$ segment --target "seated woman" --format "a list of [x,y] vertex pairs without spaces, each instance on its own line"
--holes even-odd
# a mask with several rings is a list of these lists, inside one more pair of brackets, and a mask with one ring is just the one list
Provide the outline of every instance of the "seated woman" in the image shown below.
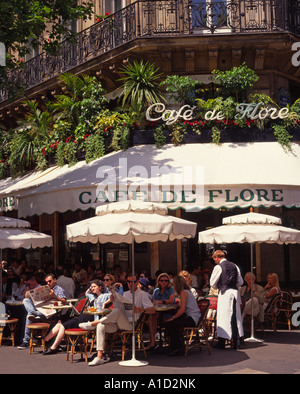
[[265,297],[266,299],[264,305],[264,309],[266,308],[268,304],[272,297],[280,292],[279,279],[277,274],[275,273],[269,273],[267,276],[267,285],[264,287],[265,291]]
[[[119,301],[114,300],[114,298],[111,292],[112,288],[119,294],[123,296],[124,292],[123,284],[120,282],[115,282],[115,277],[111,274],[107,273],[104,277],[105,289],[105,294],[107,295],[107,299],[103,302],[102,307],[97,309],[102,309],[109,308],[113,306],[114,309],[118,307],[119,307],[118,302]],[[83,329],[93,330],[96,329],[99,322],[99,319],[95,319],[94,321],[89,320],[85,321],[81,321],[78,326]]]
[[[175,299],[174,290],[171,284],[170,279],[167,273],[161,273],[158,277],[156,287],[153,293],[152,301],[154,306],[175,304]],[[150,342],[149,346],[144,349],[148,350],[154,350],[155,346],[155,335],[157,330],[157,326],[159,314],[157,311],[155,314],[151,314],[149,318],[149,326]],[[165,319],[169,319],[172,315],[166,313],[165,311],[164,316]]]
[[185,279],[190,291],[197,300],[199,296],[199,295],[197,291],[194,287],[191,286],[192,282],[192,278],[190,273],[187,271],[182,271],[177,275],[183,277]]
[[180,307],[173,317],[167,320],[165,327],[167,333],[170,339],[170,349],[169,356],[175,356],[184,355],[184,340],[180,330],[184,327],[196,327],[198,323],[201,316],[200,310],[197,303],[196,299],[190,291],[185,279],[181,276],[176,276],[173,281],[175,293],[179,295],[180,299]]
[[[64,322],[63,323],[60,321],[50,330],[45,339],[46,342],[50,341],[54,337],[56,337],[54,343],[42,354],[47,355],[58,353],[57,352],[60,344],[64,338],[66,329],[78,328],[80,323],[90,321],[95,319],[93,318],[98,318],[98,316],[95,316],[83,313],[83,314],[75,316]],[[102,309],[104,303],[109,299],[111,293],[106,293],[106,288],[103,282],[95,278],[91,283],[89,291],[94,297],[93,301],[89,296],[90,301],[89,306],[93,306],[98,309]]]
[[106,292],[110,292],[109,288],[110,289],[113,285],[115,289],[120,295],[122,295],[124,294],[124,288],[122,283],[121,282],[117,282],[115,281],[115,277],[111,274],[107,273],[104,277],[104,281],[106,288]]

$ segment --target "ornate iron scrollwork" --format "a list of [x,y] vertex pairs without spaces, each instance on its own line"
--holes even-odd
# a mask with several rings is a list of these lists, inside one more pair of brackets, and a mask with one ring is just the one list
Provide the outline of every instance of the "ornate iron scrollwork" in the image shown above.
[[[121,46],[139,37],[196,35],[194,34],[234,34],[260,32],[265,33],[277,31],[288,31],[300,36],[300,0],[294,0],[150,0],[139,0],[127,7],[109,16],[102,21],[79,33],[73,41],[63,41],[58,54],[54,56],[44,53],[26,62],[21,70],[11,71],[9,77],[12,82],[23,85],[25,89],[29,89],[76,67],[113,49]],[[0,91],[0,103],[8,99],[8,91],[3,87]]]

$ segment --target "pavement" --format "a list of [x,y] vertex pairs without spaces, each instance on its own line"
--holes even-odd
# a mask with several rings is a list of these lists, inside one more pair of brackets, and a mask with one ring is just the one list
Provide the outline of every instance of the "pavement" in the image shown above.
[[[36,348],[33,354],[29,355],[28,349],[20,350],[11,346],[8,342],[4,342],[0,350],[0,374],[98,374],[98,387],[111,388],[120,388],[123,381],[127,379],[131,382],[135,379],[144,388],[158,388],[157,385],[171,385],[175,383],[197,385],[201,380],[201,374],[300,374],[300,330],[279,330],[276,335],[271,331],[265,331],[264,337],[260,332],[255,337],[263,339],[262,343],[247,343],[236,351],[228,349],[224,350],[211,349],[211,356],[206,349],[191,349],[187,357],[168,357],[166,353],[150,352],[147,359],[149,365],[141,367],[126,367],[119,365],[120,358],[116,357],[109,362],[103,365],[91,367],[86,363],[80,360],[80,354],[75,354],[73,364],[66,360],[66,353],[62,351],[54,355],[44,356],[40,347]],[[136,351],[136,359],[144,360],[142,352]],[[136,387],[132,386],[130,391],[138,391]],[[128,358],[131,359],[131,352],[128,352]],[[90,357],[91,361],[95,352]]]

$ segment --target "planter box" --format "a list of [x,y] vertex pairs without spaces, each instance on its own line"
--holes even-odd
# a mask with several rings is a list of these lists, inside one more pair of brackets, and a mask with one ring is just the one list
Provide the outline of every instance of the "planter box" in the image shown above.
[[[221,129],[221,143],[230,142],[238,143],[243,142],[267,142],[276,141],[273,129],[269,128],[262,130],[255,128],[248,128],[244,129],[234,128],[227,128],[225,129]],[[191,130],[187,130],[183,137],[182,143],[186,144],[189,143],[210,143],[212,140],[212,134],[211,129],[202,129],[200,135]],[[155,144],[153,133],[153,130],[134,130],[132,134],[132,145],[151,144]],[[293,137],[293,141],[300,141],[300,128],[296,128],[292,130]],[[170,131],[165,129],[164,134],[166,138],[166,143],[171,143]]]

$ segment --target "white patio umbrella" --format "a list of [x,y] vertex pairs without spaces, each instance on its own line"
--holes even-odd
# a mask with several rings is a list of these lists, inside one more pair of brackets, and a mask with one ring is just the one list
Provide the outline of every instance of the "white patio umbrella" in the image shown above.
[[[220,244],[225,243],[251,243],[251,272],[253,275],[253,245],[257,243],[274,243],[281,244],[300,243],[300,231],[294,229],[281,226],[282,222],[281,219],[273,216],[256,213],[252,212],[244,214],[227,217],[222,220],[223,225],[218,227],[203,231],[198,233],[198,242],[201,243]],[[254,328],[253,305],[252,301],[251,326],[251,336],[246,340],[250,342],[261,342],[254,337]],[[253,299],[253,284],[251,280],[251,299]]]
[[[97,207],[96,212],[96,216],[67,226],[67,239],[73,242],[79,242],[105,243],[109,242],[114,243],[126,243],[131,244],[132,272],[134,276],[134,243],[151,242],[163,241],[195,237],[197,224],[182,219],[167,215],[168,208],[163,204],[139,201],[127,200]],[[121,362],[120,365],[129,366],[142,366],[149,363],[136,360],[135,356],[134,313],[134,291],[132,295],[133,300],[132,323],[133,336],[132,343],[132,360]]]
[[[0,216],[0,261],[2,261],[2,249],[9,248],[14,249],[23,248],[52,247],[52,236],[44,234],[30,229],[31,225],[30,222],[23,220]],[[2,269],[0,269],[0,300],[2,300]]]

